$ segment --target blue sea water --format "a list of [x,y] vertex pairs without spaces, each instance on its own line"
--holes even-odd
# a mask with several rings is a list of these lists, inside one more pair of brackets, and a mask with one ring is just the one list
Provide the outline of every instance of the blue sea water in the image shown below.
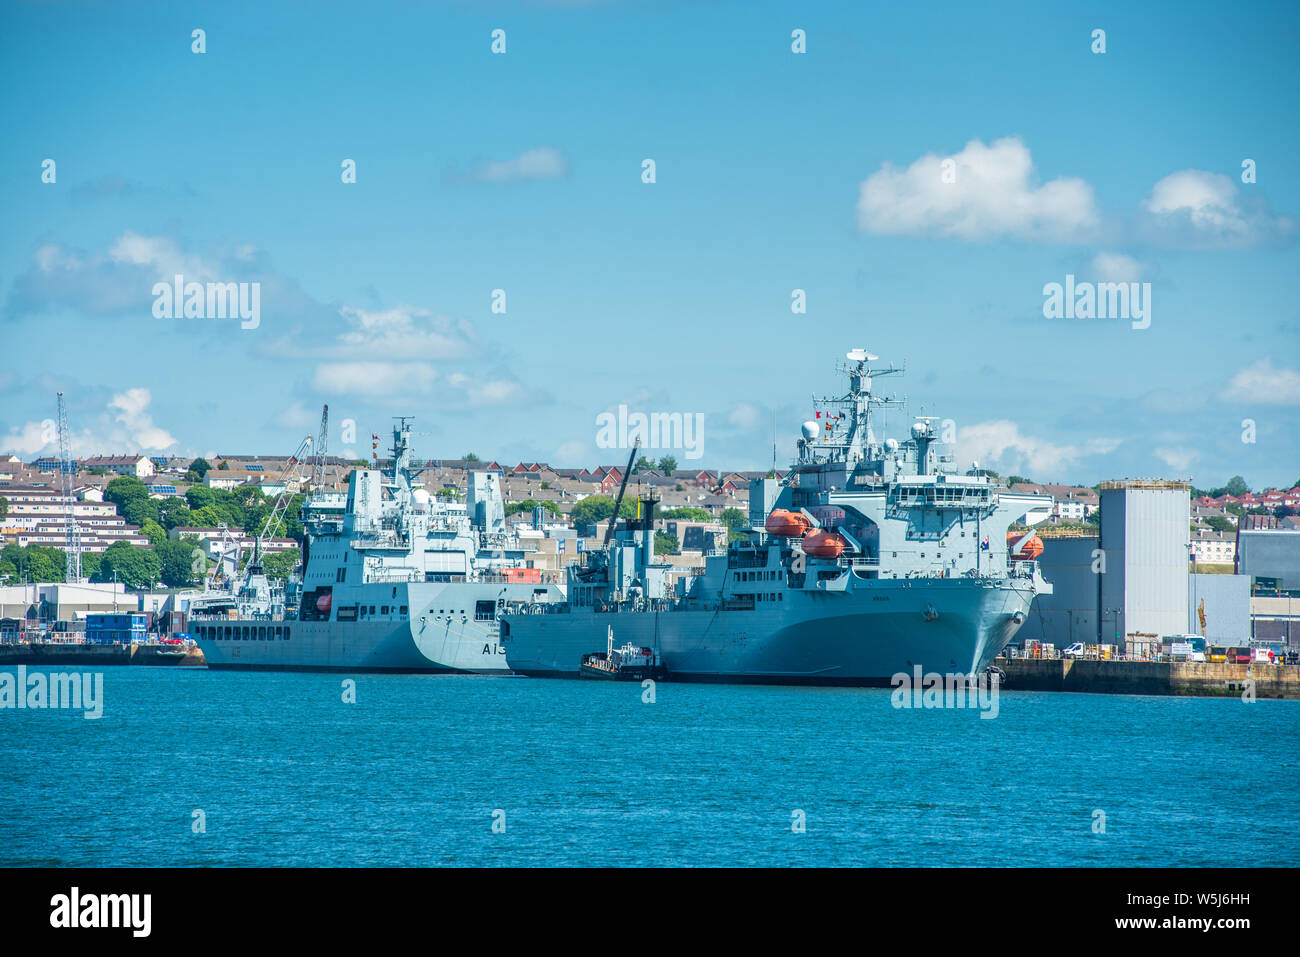
[[[91,721],[72,711],[0,710],[0,864],[60,866],[658,865],[1248,866],[1300,864],[1300,702],[1004,692],[992,721],[971,710],[895,710],[888,690],[658,684],[654,703],[643,703],[639,684],[458,676],[356,675],[356,703],[343,703],[343,675],[210,672],[202,669],[118,668],[104,670],[105,716]],[[194,834],[195,810],[203,811],[206,832]],[[798,810],[807,824],[804,834],[791,829]],[[1105,833],[1093,833],[1098,810],[1105,815]]]

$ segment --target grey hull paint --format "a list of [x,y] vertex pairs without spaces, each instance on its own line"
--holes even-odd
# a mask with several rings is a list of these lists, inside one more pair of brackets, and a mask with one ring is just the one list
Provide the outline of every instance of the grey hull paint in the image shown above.
[[561,594],[551,585],[486,583],[415,583],[411,584],[363,585],[335,590],[334,609],[354,603],[395,606],[405,605],[413,611],[404,619],[395,614],[383,619],[351,622],[325,621],[222,619],[195,622],[197,628],[285,626],[289,632],[288,639],[260,640],[217,640],[201,636],[197,641],[210,668],[225,670],[325,671],[508,674],[505,653],[499,642],[499,622],[475,619],[475,603],[505,597],[515,600],[531,597],[535,588],[547,588],[557,601]]
[[511,670],[535,676],[577,676],[581,656],[603,646],[607,626],[613,628],[616,642],[628,641],[659,649],[670,679],[746,683],[886,685],[892,675],[921,666],[924,671],[947,674],[981,672],[1020,628],[1014,612],[1027,614],[1034,594],[1028,582],[1008,580],[926,579],[880,583],[845,594],[787,592],[785,601],[751,611],[684,610],[653,613],[602,613],[574,607],[568,613],[505,615],[508,631],[502,641]]

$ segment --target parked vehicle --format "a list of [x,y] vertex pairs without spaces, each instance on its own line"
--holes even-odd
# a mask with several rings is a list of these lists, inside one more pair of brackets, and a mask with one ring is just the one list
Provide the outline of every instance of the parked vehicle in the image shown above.
[[1076,642],[1065,648],[1062,652],[1063,657],[1075,659],[1080,658],[1085,656],[1085,645],[1081,642]]

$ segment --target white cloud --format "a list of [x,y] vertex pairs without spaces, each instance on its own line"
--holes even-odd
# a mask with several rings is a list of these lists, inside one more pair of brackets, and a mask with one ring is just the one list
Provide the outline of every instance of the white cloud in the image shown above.
[[477,165],[471,175],[472,179],[482,182],[496,183],[529,180],[565,178],[568,171],[568,163],[562,151],[553,147],[539,147],[524,152],[508,160],[483,162]]
[[409,393],[428,393],[437,377],[436,371],[427,363],[371,362],[352,362],[324,363],[317,366],[313,378],[313,385],[317,390],[328,393],[349,394],[381,397]]
[[[98,454],[149,452],[166,450],[177,444],[177,440],[167,431],[155,425],[148,411],[151,401],[151,392],[145,388],[132,388],[113,396],[104,411],[93,417],[92,425],[69,435],[70,454],[77,457]],[[56,453],[58,449],[57,431],[53,420],[28,421],[0,439],[0,448],[22,455],[30,455],[41,452]]]
[[576,440],[571,440],[559,446],[554,452],[551,459],[558,467],[565,467],[569,463],[582,461],[586,459],[590,451],[588,443]]
[[465,321],[434,314],[428,309],[401,304],[391,309],[370,311],[345,305],[339,311],[349,328],[338,336],[336,346],[328,351],[332,356],[351,359],[401,357],[405,359],[448,359],[463,358],[476,351],[477,343],[472,325]]
[[1145,269],[1144,265],[1133,258],[1124,254],[1102,251],[1095,255],[1091,264],[1090,280],[1096,282],[1136,282],[1141,280]]
[[47,423],[36,421],[30,421],[14,429],[0,440],[0,451],[25,456],[40,452],[50,446],[58,447],[47,437],[50,433]]
[[151,402],[151,392],[145,388],[134,388],[114,396],[108,406],[115,419],[126,433],[129,449],[162,450],[176,444],[177,440],[166,431],[155,426],[147,410]]
[[1154,450],[1156,455],[1167,465],[1178,472],[1187,473],[1192,464],[1199,456],[1199,452],[1195,449],[1183,447],[1159,447]]
[[1291,369],[1274,367],[1270,358],[1264,358],[1237,372],[1225,390],[1224,399],[1252,403],[1285,405],[1300,404],[1300,372]]
[[739,403],[728,416],[728,423],[740,429],[751,429],[755,427],[761,422],[762,418],[760,410],[751,404],[745,403]]
[[[1062,177],[1037,186],[1031,152],[1017,136],[996,140],[990,147],[974,139],[952,158],[928,153],[900,171],[888,163],[861,183],[857,209],[859,226],[866,232],[888,235],[931,235],[969,240],[1000,237],[1070,239],[1084,236],[1100,223],[1091,186],[1082,179]],[[944,159],[955,161],[955,182],[945,182]]]
[[216,270],[197,256],[184,253],[171,238],[156,236],[143,236],[128,230],[108,247],[108,256],[111,262],[149,267],[160,276],[169,277],[178,274],[184,275],[187,281],[207,281],[216,277]]
[[1149,195],[1141,204],[1147,218],[1146,229],[1167,241],[1213,246],[1250,246],[1284,240],[1295,232],[1295,222],[1286,217],[1274,215],[1257,195],[1247,199],[1235,181],[1226,175],[1202,170],[1189,169],[1172,173],[1155,183]]
[[296,401],[276,415],[273,420],[276,425],[286,428],[298,429],[312,427],[319,422],[318,414],[306,408],[300,402]]
[[1041,481],[1062,478],[1061,472],[1086,457],[1108,453],[1118,447],[1120,441],[1112,439],[1092,439],[1083,445],[1057,445],[1047,440],[1022,434],[1017,424],[1007,420],[996,420],[959,428],[955,445],[957,460],[962,464],[977,460],[982,467],[995,467],[1003,471],[1021,472]]
[[495,406],[524,401],[527,397],[525,389],[518,381],[510,378],[482,378],[454,372],[447,379],[448,385],[463,391],[461,399],[466,406],[473,408]]

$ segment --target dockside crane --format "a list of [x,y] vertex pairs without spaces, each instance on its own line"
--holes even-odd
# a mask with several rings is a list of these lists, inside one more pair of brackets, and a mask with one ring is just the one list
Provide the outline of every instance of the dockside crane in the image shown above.
[[284,481],[284,487],[275,500],[272,510],[254,541],[254,549],[247,568],[248,574],[260,573],[261,565],[265,542],[269,539],[283,517],[291,499],[301,488],[305,480],[304,472],[313,442],[312,435],[306,435],[292,457],[293,467]]
[[633,444],[627,466],[624,472],[614,507],[614,511],[610,518],[602,545],[602,550],[607,549],[611,539],[618,520],[622,501],[629,481],[636,454],[641,442],[638,437]]
[[325,474],[328,445],[328,404],[323,405],[319,434],[316,444],[310,483],[313,492],[323,483]]

